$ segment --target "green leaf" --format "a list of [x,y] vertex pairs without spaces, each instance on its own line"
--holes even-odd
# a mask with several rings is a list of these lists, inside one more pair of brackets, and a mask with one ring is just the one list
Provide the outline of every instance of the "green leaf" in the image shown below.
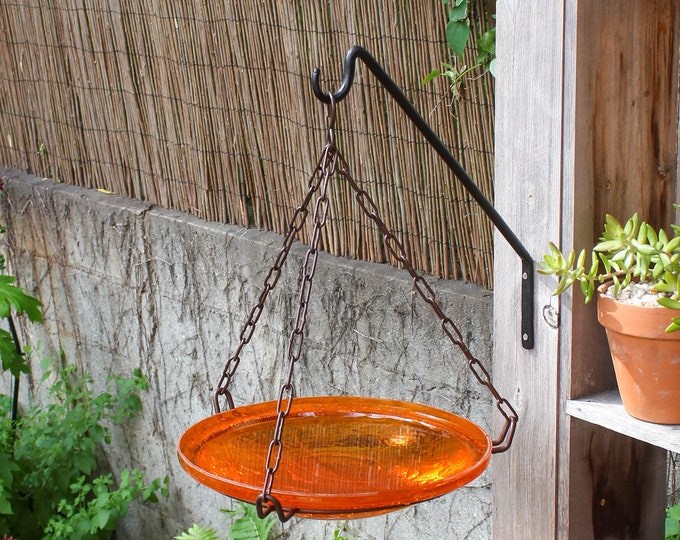
[[[668,517],[675,519],[680,521],[680,502],[679,502],[674,505],[668,508],[667,509],[667,513]],[[680,210],[680,208],[678,208],[678,205],[673,205],[677,208],[676,209]]]
[[588,275],[592,277],[595,277],[598,271],[600,261],[594,250],[591,254],[591,266]]
[[446,30],[446,37],[448,45],[457,56],[461,57],[466,45],[469,37],[470,31],[468,24],[464,21],[451,20],[447,23]]
[[680,534],[680,522],[676,519],[670,518],[666,518],[665,523],[665,539],[672,539]]
[[494,78],[496,77],[496,58],[494,58],[489,64],[489,68],[488,66],[489,71]]
[[484,33],[477,41],[477,47],[481,53],[485,53],[491,56],[495,56],[496,34],[496,29],[492,28]]
[[77,470],[83,473],[90,474],[94,468],[96,464],[94,457],[95,456],[89,455],[86,453],[77,452],[72,455],[72,463]]
[[559,295],[566,291],[569,286],[568,279],[568,274],[564,273],[561,277],[555,290],[552,295]]
[[595,282],[591,279],[588,283],[588,290],[586,295],[585,296],[585,303],[589,303],[592,299],[594,297],[595,289]]
[[623,228],[618,220],[613,216],[609,214],[606,214],[605,219],[605,234],[609,233],[610,234],[616,237],[618,237],[623,230]]
[[541,261],[539,267],[537,268],[537,272],[545,275],[554,274],[556,270],[557,265],[557,261],[553,258],[546,254],[543,261]]
[[672,287],[675,287],[676,291],[680,291],[680,280],[677,274],[670,271],[664,273],[664,281]]
[[653,279],[657,279],[663,274],[664,270],[662,265],[660,264],[656,264],[653,269],[652,271],[652,275]]
[[650,256],[656,254],[656,249],[652,246],[650,246],[646,244],[642,244],[635,241],[633,243],[633,247],[642,254],[645,255]]
[[640,225],[640,227],[637,236],[637,240],[638,244],[642,244],[646,242],[647,236],[647,228],[650,226],[644,222]]
[[680,246],[680,236],[677,236],[672,239],[668,242],[664,248],[664,252],[669,253],[679,248]]
[[180,535],[175,537],[175,540],[219,540],[219,537],[214,529],[203,527],[196,524],[193,524],[191,528],[188,531],[184,532]]
[[101,424],[96,424],[89,429],[89,434],[93,441],[98,444],[105,440],[106,430]]
[[0,357],[3,371],[9,371],[13,376],[18,377],[22,373],[29,373],[30,369],[24,356],[17,351],[16,345],[10,333],[0,328]]
[[639,220],[637,213],[635,213],[626,223],[623,230],[624,234],[629,238],[633,238],[633,237],[637,236],[637,232],[638,228]]
[[599,243],[594,247],[594,251],[599,252],[616,252],[624,246],[620,240],[606,240]]
[[672,298],[670,298],[661,297],[657,299],[658,303],[663,306],[670,309],[680,309],[680,301],[671,299]]
[[582,249],[579,254],[576,265],[578,269],[584,267],[586,258],[586,250]]
[[16,277],[5,275],[0,275],[0,317],[5,318],[9,317],[11,313],[11,309],[13,306],[17,313],[26,313],[30,321],[35,322],[42,322],[42,315],[40,309],[42,305],[36,298],[28,295],[20,288],[11,284],[16,281]]
[[611,274],[612,265],[610,261],[610,260],[600,253],[599,252],[598,256],[604,267],[607,274]]
[[658,283],[654,285],[654,289],[659,292],[666,293],[671,293],[675,292],[675,288],[672,286],[668,284],[664,283]]
[[660,262],[664,269],[666,269],[672,266],[672,262],[669,256],[665,253],[661,252],[660,254],[659,252],[659,258]]
[[0,498],[0,515],[4,514],[7,515],[12,515],[13,513],[10,501],[9,501],[4,498]]
[[456,0],[455,4],[452,8],[449,3],[449,8],[448,12],[449,20],[454,21],[462,21],[466,19],[467,15],[467,6],[468,8],[467,0]]
[[575,250],[571,250],[568,256],[567,261],[567,266],[568,268],[572,268],[576,259],[576,254]]
[[274,514],[270,514],[264,518],[260,518],[257,513],[257,509],[252,505],[239,502],[239,508],[235,510],[223,510],[223,512],[233,516],[238,516],[232,523],[227,538],[231,540],[267,540],[270,532],[276,522],[276,518]]
[[658,242],[658,236],[655,231],[653,227],[649,226],[647,228],[646,226],[647,237],[648,243],[653,246]]
[[624,289],[631,283],[632,279],[632,274],[626,274],[621,284],[620,288],[623,289]]
[[426,75],[422,82],[423,86],[424,85],[428,83],[441,75],[441,71],[438,69],[433,69],[431,72]]
[[112,515],[112,511],[107,508],[101,508],[97,513],[93,520],[92,526],[89,533],[94,534],[98,530],[106,530]]
[[678,317],[673,319],[671,324],[665,329],[665,332],[668,333],[674,332],[680,330],[680,317]]

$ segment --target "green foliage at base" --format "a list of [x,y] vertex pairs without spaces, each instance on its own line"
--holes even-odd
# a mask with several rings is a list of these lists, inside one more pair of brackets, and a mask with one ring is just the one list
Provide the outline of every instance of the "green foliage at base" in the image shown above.
[[680,502],[671,507],[667,508],[665,524],[665,540],[680,540]]
[[[156,479],[147,484],[142,473],[135,469],[122,471],[117,487],[111,474],[98,474],[96,470],[96,454],[100,445],[109,443],[111,439],[107,423],[119,424],[135,415],[142,408],[138,392],[148,389],[148,382],[137,369],[131,378],[113,377],[108,382],[106,391],[94,396],[89,387],[90,377],[77,373],[74,366],[57,369],[54,381],[50,387],[49,402],[43,405],[34,402],[14,424],[10,417],[11,398],[0,394],[0,533],[23,539],[43,538],[76,540],[83,539],[109,538],[127,512],[131,502],[137,500],[157,501],[158,494],[167,495],[167,480]],[[46,371],[43,383],[53,374]]]
[[239,502],[236,509],[231,510],[227,509],[221,509],[222,512],[230,516],[233,520],[227,536],[228,540],[267,540],[273,527],[277,522],[275,515],[271,514],[263,518],[259,517],[255,506]]
[[[220,509],[220,511],[230,516],[232,520],[226,540],[268,540],[277,521],[275,515],[271,514],[263,518],[259,517],[255,506],[238,501],[237,508],[233,509]],[[177,540],[221,540],[215,530],[211,528],[207,528],[194,524],[189,530],[174,538]]]
[[178,536],[175,537],[175,540],[220,540],[219,537],[214,529],[200,526],[201,525],[194,524],[192,527]]
[[[270,540],[275,537],[274,528],[278,521],[274,514],[270,514],[263,518],[258,517],[256,506],[238,501],[237,508],[232,510],[226,509],[220,509],[220,511],[230,516],[232,520],[226,540]],[[179,535],[173,540],[222,540],[214,529],[194,524],[191,528]],[[344,531],[344,526],[333,531],[333,540],[356,540]]]

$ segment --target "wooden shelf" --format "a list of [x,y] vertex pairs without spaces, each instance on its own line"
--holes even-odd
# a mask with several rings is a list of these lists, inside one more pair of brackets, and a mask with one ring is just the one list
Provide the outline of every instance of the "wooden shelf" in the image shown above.
[[567,400],[566,405],[566,413],[571,416],[606,428],[628,436],[671,451],[680,453],[680,425],[661,425],[637,420],[626,413],[623,407],[620,396],[617,389],[576,400]]

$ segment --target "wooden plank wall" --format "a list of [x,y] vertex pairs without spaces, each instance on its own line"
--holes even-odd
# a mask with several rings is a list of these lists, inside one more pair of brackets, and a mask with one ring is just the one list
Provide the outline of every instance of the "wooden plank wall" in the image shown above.
[[[560,158],[562,103],[562,2],[533,2],[514,0],[497,3],[497,51],[495,188],[497,208],[534,257],[543,249],[547,238],[554,238],[559,234]],[[557,332],[543,325],[536,325],[535,346],[531,351],[521,347],[518,313],[520,286],[520,261],[508,245],[497,234],[494,253],[494,383],[502,394],[512,401],[520,416],[513,446],[506,453],[495,455],[492,464],[494,483],[494,536],[499,539],[554,538],[556,520],[555,495],[557,456]],[[537,295],[546,305],[550,290],[544,279],[536,278]]]
[[[512,0],[498,4],[498,71],[496,105],[496,205],[538,261],[551,240],[561,242],[563,248],[587,246],[599,235],[606,212],[625,217],[635,210],[658,225],[672,220],[671,202],[677,200],[678,64],[678,5],[672,0],[631,0],[595,2],[564,0],[551,4]],[[508,454],[495,457],[493,466],[495,499],[494,533],[497,538],[662,538],[665,491],[665,451],[565,416],[564,401],[614,386],[604,333],[595,320],[594,306],[585,306],[578,295],[551,298],[552,281],[538,276],[536,298],[536,348],[531,351],[522,350],[515,315],[519,285],[516,256],[497,237],[495,263],[495,340],[494,375],[502,394],[514,397],[520,413],[517,438]],[[560,310],[560,328],[553,328],[543,316],[545,308]]]
[[[672,205],[677,193],[678,6],[673,0],[635,1],[611,1],[595,2],[576,2],[572,19],[576,55],[571,71],[565,71],[565,84],[571,84],[573,137],[564,144],[565,170],[573,170],[573,175],[563,177],[563,246],[589,246],[601,234],[606,212],[625,219],[635,211],[658,226],[667,226],[672,218]],[[560,479],[560,499],[564,507],[559,520],[565,538],[661,538],[665,497],[665,450],[562,416],[560,439],[564,474]],[[562,399],[576,398],[616,386],[603,329],[597,324],[593,306],[585,306],[579,294],[563,299],[563,319],[561,347]]]

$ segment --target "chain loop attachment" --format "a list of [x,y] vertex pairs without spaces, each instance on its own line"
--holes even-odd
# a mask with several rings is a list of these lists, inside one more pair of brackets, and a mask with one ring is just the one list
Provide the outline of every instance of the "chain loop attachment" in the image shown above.
[[257,514],[260,519],[263,519],[273,512],[277,514],[278,519],[283,523],[287,522],[298,510],[284,510],[280,503],[275,497],[271,496],[259,495],[256,500],[256,508]]
[[324,176],[324,172],[330,166],[334,166],[335,161],[334,154],[330,151],[332,146],[327,144],[324,148],[320,159],[308,183],[308,190],[304,199],[292,217],[281,248],[273,265],[270,269],[265,279],[263,288],[256,304],[252,309],[241,331],[239,338],[239,343],[234,353],[226,362],[213,395],[213,408],[215,413],[221,412],[220,397],[224,396],[227,402],[228,409],[234,409],[234,401],[229,388],[240,362],[242,350],[250,341],[269,294],[277,284],[280,277],[282,268],[289,254],[292,245],[297,235],[303,228],[309,213],[309,206],[315,194],[319,189]]
[[[322,229],[326,223],[329,204],[327,193],[330,178],[336,173],[336,165],[339,153],[335,146],[329,142],[324,150],[325,159],[322,159],[319,171],[321,178],[319,193],[315,205],[313,217],[314,226],[311,241],[304,260],[295,325],[290,335],[287,352],[289,364],[287,380],[281,386],[277,403],[277,418],[273,437],[270,443],[266,463],[266,474],[262,493],[258,499],[264,502],[272,502],[278,514],[281,506],[271,493],[275,475],[279,467],[283,448],[281,437],[285,420],[290,412],[295,393],[293,382],[294,367],[301,355],[310,296],[319,253],[319,245]],[[333,140],[332,128],[329,128],[329,141]],[[335,107],[332,99],[330,107]],[[333,116],[335,111],[330,111]]]
[[510,447],[518,419],[518,415],[510,403],[501,396],[493,384],[489,372],[470,351],[465,344],[460,331],[454,323],[443,311],[436,299],[434,291],[427,281],[420,275],[416,271],[402,244],[381,218],[378,213],[377,206],[366,191],[356,182],[349,172],[349,167],[340,154],[338,158],[339,163],[337,171],[350,185],[355,194],[355,198],[364,212],[374,223],[382,235],[386,251],[390,254],[394,261],[402,265],[405,270],[412,276],[414,288],[419,295],[433,310],[441,322],[443,331],[452,343],[458,347],[466,358],[468,367],[480,384],[487,388],[496,402],[496,406],[505,421],[499,437],[492,442],[492,453],[501,453]]
[[415,269],[403,245],[380,217],[377,205],[369,195],[353,178],[343,157],[335,145],[335,98],[331,95],[327,109],[328,125],[327,142],[312,177],[303,203],[296,209],[275,262],[267,275],[263,288],[242,329],[237,350],[227,361],[214,396],[215,411],[220,412],[219,398],[224,395],[230,408],[235,407],[229,387],[240,362],[242,350],[252,337],[268,296],[279,280],[282,267],[288,256],[296,234],[302,229],[309,214],[309,207],[315,195],[311,240],[303,264],[295,325],[290,334],[287,349],[288,370],[286,379],[281,385],[276,405],[276,422],[265,460],[265,474],[262,490],[256,501],[258,516],[264,517],[274,511],[281,521],[287,521],[296,513],[296,509],[284,509],[278,500],[272,493],[276,474],[280,466],[284,447],[282,437],[285,423],[295,398],[294,375],[295,366],[301,356],[310,297],[317,264],[322,229],[325,225],[329,208],[328,189],[330,178],[336,174],[348,182],[361,209],[382,234],[385,250],[393,261],[403,267],[412,277],[414,289],[431,308],[440,320],[443,332],[467,359],[467,366],[478,382],[490,392],[496,403],[496,407],[505,421],[498,438],[492,442],[492,453],[503,452],[510,447],[519,417],[510,402],[501,396],[493,384],[489,373],[468,349],[457,326],[442,310],[430,285]]

